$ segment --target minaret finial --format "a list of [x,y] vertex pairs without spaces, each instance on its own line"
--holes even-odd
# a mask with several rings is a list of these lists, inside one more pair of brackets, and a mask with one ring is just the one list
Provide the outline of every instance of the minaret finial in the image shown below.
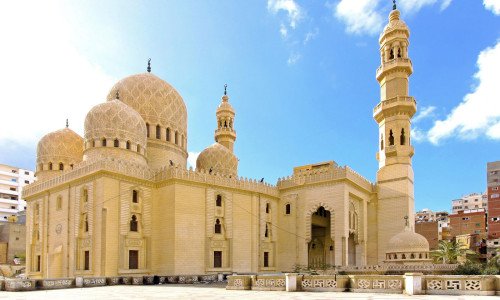
[[70,127],[69,126],[69,121],[70,120],[66,119],[66,128]]
[[397,9],[396,4],[396,0],[393,0],[393,10],[396,10]]
[[151,70],[151,58],[149,58],[148,61],[147,72],[149,72],[150,74]]
[[118,100],[120,99],[119,94],[119,89],[117,89],[115,98]]
[[225,84],[224,87],[224,95],[227,95],[227,84]]

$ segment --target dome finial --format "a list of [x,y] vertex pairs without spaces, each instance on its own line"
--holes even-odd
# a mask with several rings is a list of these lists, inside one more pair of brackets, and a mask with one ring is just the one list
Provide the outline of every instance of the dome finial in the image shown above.
[[393,0],[393,10],[396,10],[397,9],[396,4],[396,0]]
[[120,99],[119,96],[119,89],[117,89],[115,97],[118,101]]
[[66,119],[66,128],[70,127],[69,126],[69,121],[70,120]]
[[151,58],[149,58],[148,61],[147,72],[149,72],[150,74],[151,70]]
[[227,95],[227,84],[225,84],[224,87],[224,95]]

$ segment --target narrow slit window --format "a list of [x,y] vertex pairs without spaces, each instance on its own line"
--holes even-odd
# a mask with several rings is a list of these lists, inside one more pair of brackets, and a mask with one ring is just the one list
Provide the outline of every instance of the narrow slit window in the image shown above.
[[289,203],[287,204],[286,204],[285,208],[285,212],[287,215],[291,214],[291,204]]
[[161,139],[161,129],[160,125],[157,125],[156,128],[156,139]]
[[134,215],[132,215],[130,222],[130,231],[133,232],[137,232],[138,230],[138,224],[137,217]]
[[215,225],[214,228],[214,233],[219,234],[221,233],[221,224],[219,219],[216,219]]
[[221,195],[217,195],[216,200],[216,206],[221,207],[222,205],[222,197]]

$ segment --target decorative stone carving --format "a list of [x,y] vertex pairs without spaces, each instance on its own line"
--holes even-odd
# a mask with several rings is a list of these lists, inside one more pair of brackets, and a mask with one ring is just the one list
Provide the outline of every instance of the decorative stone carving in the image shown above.
[[83,281],[83,285],[84,287],[99,286],[105,286],[106,284],[106,278],[102,277],[99,277],[95,278],[84,278]]
[[313,287],[312,286],[312,280],[307,279],[303,279],[305,280],[302,280],[302,287],[307,288]]
[[373,288],[376,289],[385,289],[385,280],[373,280]]
[[324,280],[315,280],[313,281],[313,285],[316,289],[316,287],[321,288],[325,287],[324,286]]
[[241,279],[235,279],[234,282],[234,286],[241,287],[243,286],[243,280]]
[[465,290],[475,290],[480,291],[481,289],[481,281],[479,280],[465,280]]
[[336,280],[330,279],[326,279],[325,282],[325,287],[328,288],[335,288],[337,287],[337,283]]
[[402,281],[400,280],[388,280],[388,285],[389,289],[401,289],[402,287]]
[[441,290],[443,289],[441,280],[429,280],[431,281],[427,281],[427,289],[434,290]]
[[62,226],[61,224],[57,224],[55,230],[56,234],[59,234],[57,235],[61,234],[62,230]]
[[141,240],[143,239],[126,239],[126,246],[131,247],[138,247],[142,246],[143,241]]
[[276,279],[275,284],[276,287],[285,287],[285,279]]
[[461,284],[460,280],[446,280],[446,289],[454,289],[459,290],[461,286]]
[[264,287],[265,285],[265,280],[263,279],[257,279],[255,285],[259,287]]
[[358,288],[363,289],[368,289],[370,286],[370,280],[365,279],[362,279],[358,280]]

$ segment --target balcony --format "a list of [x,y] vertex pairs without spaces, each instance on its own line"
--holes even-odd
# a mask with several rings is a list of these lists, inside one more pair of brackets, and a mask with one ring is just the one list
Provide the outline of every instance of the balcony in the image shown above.
[[373,109],[373,116],[377,122],[380,122],[385,116],[387,113],[387,116],[393,115],[396,113],[406,113],[410,118],[415,114],[416,110],[416,101],[413,97],[409,96],[398,96],[382,101]]
[[376,77],[379,82],[381,78],[384,74],[386,72],[393,69],[399,68],[408,72],[408,75],[411,75],[413,71],[412,63],[410,59],[406,58],[396,58],[385,62],[377,69],[376,73]]
[[0,194],[6,194],[15,196],[19,196],[19,192],[17,191],[13,191],[4,189],[0,189]]

